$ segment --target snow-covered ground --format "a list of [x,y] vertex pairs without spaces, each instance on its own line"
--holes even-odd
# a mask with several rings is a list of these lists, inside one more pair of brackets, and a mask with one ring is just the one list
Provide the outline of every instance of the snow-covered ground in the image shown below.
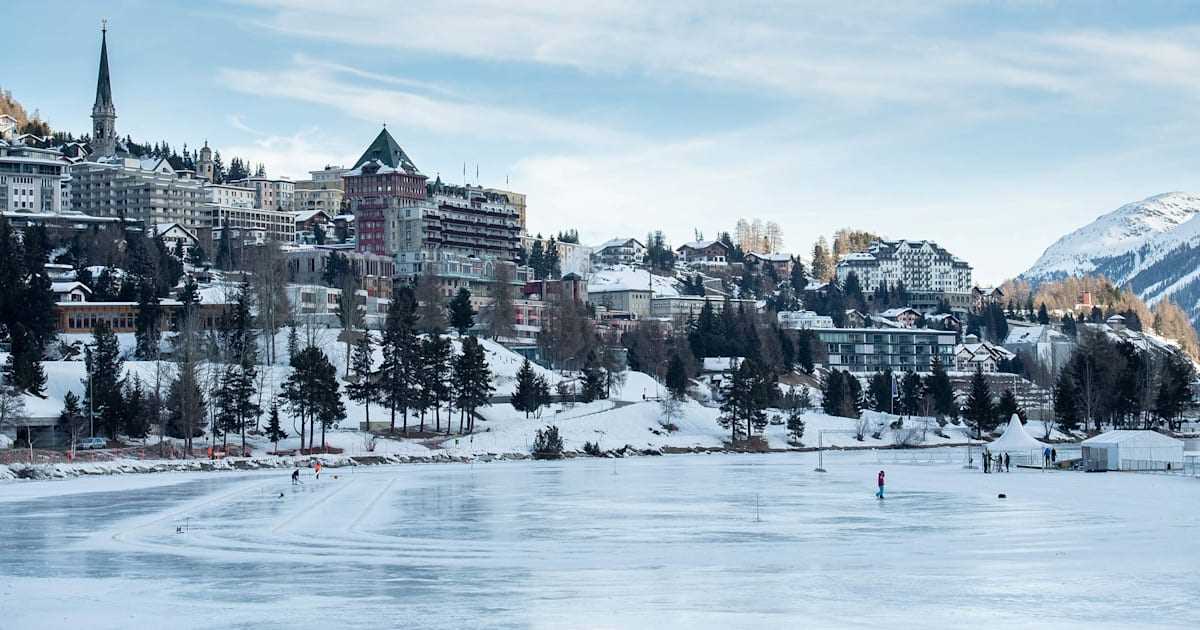
[[938,627],[1195,627],[1192,600],[1200,588],[1197,572],[1200,483],[1193,479],[1149,475],[1022,471],[987,476],[954,464],[919,466],[888,465],[888,498],[873,498],[877,455],[861,451],[824,454],[826,474],[815,473],[816,454],[669,456],[658,458],[382,467],[328,470],[318,482],[306,471],[303,486],[290,486],[286,470],[219,475],[185,473],[58,482],[0,483],[0,592],[6,628],[283,628],[644,627],[649,628]]

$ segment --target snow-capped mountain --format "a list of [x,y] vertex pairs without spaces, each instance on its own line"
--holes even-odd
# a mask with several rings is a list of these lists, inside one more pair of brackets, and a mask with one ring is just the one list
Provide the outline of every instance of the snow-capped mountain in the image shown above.
[[1200,194],[1171,192],[1128,204],[1061,238],[1047,249],[1031,268],[1020,276],[1035,283],[1076,275],[1102,274],[1121,286],[1127,286],[1150,305],[1169,296],[1192,316],[1194,322],[1200,317]]

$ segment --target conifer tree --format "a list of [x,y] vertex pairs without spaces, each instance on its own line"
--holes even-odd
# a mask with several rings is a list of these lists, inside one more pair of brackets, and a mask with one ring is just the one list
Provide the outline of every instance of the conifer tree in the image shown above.
[[381,367],[381,397],[389,407],[391,431],[395,431],[396,410],[400,409],[403,419],[403,432],[407,433],[408,411],[415,398],[420,362],[420,341],[416,334],[416,320],[411,292],[403,291],[395,293],[388,312],[381,345],[383,360]]
[[121,425],[121,414],[124,361],[121,357],[117,339],[106,320],[98,319],[93,329],[93,343],[85,353],[85,368],[90,376],[83,379],[85,387],[85,407],[89,408],[94,416],[96,429],[114,440]]
[[280,419],[278,403],[273,401],[270,408],[266,430],[266,437],[273,443],[275,451],[278,451],[278,442],[283,439],[287,439],[287,433],[283,430]]
[[353,376],[348,376],[347,393],[350,399],[364,405],[366,423],[370,427],[370,403],[378,399],[379,391],[379,386],[374,377],[374,343],[370,331],[363,331],[354,347],[351,363]]
[[604,381],[604,373],[595,350],[588,354],[586,363],[583,372],[584,381],[581,393],[581,397],[584,403],[607,397],[607,391]]
[[1080,403],[1078,389],[1072,372],[1068,369],[1063,369],[1056,380],[1053,403],[1055,416],[1059,427],[1066,433],[1071,433],[1080,426]]
[[516,376],[516,385],[511,398],[511,403],[514,409],[525,413],[527,419],[530,413],[537,409],[537,379],[532,366],[528,359],[525,359]]
[[926,379],[926,384],[932,403],[934,413],[939,417],[957,417],[957,410],[955,404],[953,387],[940,357],[934,357],[931,363],[931,373]]
[[460,335],[466,335],[468,330],[474,325],[475,310],[471,307],[471,292],[464,287],[459,289],[456,295],[449,304],[450,320],[451,327],[458,331]]
[[494,390],[491,373],[483,347],[474,336],[467,336],[462,343],[462,352],[454,360],[452,377],[453,383],[454,404],[460,411],[459,433],[463,432],[463,417],[466,416],[466,430],[471,433],[474,429],[475,412],[478,408],[486,405]]
[[[1014,414],[1019,416],[1023,416],[1019,403],[1014,393],[1011,389],[1005,388],[1000,397],[996,407],[996,416],[1001,424],[1008,422]],[[1024,423],[1024,418],[1022,417],[1022,423]]]
[[665,383],[671,396],[677,400],[681,400],[685,397],[689,382],[686,366],[677,351],[672,356],[668,364],[667,370],[665,378]]
[[978,366],[972,378],[964,410],[964,417],[975,426],[977,433],[977,438],[982,439],[983,431],[990,431],[995,428],[995,404],[992,398],[989,385],[980,368]]

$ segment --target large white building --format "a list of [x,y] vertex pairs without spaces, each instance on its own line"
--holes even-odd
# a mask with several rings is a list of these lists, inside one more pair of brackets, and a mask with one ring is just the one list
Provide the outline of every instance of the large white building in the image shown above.
[[265,209],[289,211],[293,210],[293,197],[296,183],[287,179],[257,176],[240,180],[228,182],[229,184],[252,189],[255,193],[255,206]]
[[882,286],[892,289],[902,285],[910,297],[910,305],[919,309],[934,308],[941,299],[947,301],[952,309],[964,311],[970,307],[972,285],[970,265],[930,240],[912,241],[900,239],[876,241],[864,252],[847,254],[837,263],[837,279],[843,286],[851,273],[855,273],[868,300],[877,288]]
[[208,226],[209,213],[206,208],[207,197],[203,189],[203,180],[193,178],[187,173],[177,173],[164,158],[141,159],[118,156],[109,156],[71,166],[71,203],[74,210],[99,217],[120,217],[142,221],[144,225],[178,223],[189,229]]
[[63,207],[63,195],[62,186],[67,164],[60,159],[61,155],[58,151],[29,146],[15,139],[9,134],[7,139],[0,137],[0,210],[15,212],[48,213],[60,213]]

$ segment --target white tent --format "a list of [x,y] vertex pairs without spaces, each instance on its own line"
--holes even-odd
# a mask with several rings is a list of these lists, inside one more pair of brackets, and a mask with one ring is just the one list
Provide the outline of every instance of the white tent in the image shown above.
[[1047,445],[1037,440],[1028,434],[1017,415],[1013,414],[1007,427],[1001,437],[985,445],[986,450],[993,452],[1036,452],[1039,457],[1041,452]]
[[1184,441],[1151,430],[1113,430],[1082,441],[1083,456],[1090,470],[1159,470],[1182,464],[1184,453]]

